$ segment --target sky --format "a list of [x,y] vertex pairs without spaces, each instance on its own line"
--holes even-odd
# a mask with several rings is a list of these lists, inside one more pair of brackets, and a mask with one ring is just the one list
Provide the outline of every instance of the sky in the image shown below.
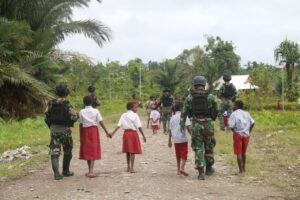
[[108,60],[119,61],[124,64],[130,60],[136,58],[141,58],[145,64],[151,60],[160,62],[166,59],[174,58],[178,55],[185,49],[190,49],[198,45],[203,46],[206,44],[206,40],[205,35],[214,36],[220,36],[222,40],[231,41],[235,47],[235,51],[241,58],[241,66],[245,65],[248,61],[255,61],[270,64],[275,64],[274,54],[274,50],[280,43],[286,39],[300,43],[300,1],[296,0],[102,0],[101,5],[94,0],[89,4],[89,8],[74,9],[73,20],[95,19],[100,21],[112,29],[112,39],[110,43],[105,43],[101,49],[98,45],[90,39],[86,38],[82,35],[75,35],[67,38],[64,42],[59,45],[59,49],[78,52],[86,55],[92,59],[94,63],[101,62],[105,63]]

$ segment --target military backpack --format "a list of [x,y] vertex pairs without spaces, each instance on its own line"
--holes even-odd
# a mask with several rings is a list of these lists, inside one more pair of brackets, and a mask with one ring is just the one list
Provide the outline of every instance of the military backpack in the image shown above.
[[170,96],[163,96],[162,99],[162,106],[164,107],[168,107],[172,106],[173,102],[173,98]]
[[49,104],[48,112],[46,116],[46,122],[49,126],[52,124],[58,125],[62,125],[69,126],[71,121],[71,116],[69,112],[69,107],[70,109],[69,103],[68,101],[64,101],[52,100]]
[[232,97],[236,94],[236,90],[233,84],[231,83],[229,84],[223,84],[223,91],[221,91],[222,96],[226,98]]

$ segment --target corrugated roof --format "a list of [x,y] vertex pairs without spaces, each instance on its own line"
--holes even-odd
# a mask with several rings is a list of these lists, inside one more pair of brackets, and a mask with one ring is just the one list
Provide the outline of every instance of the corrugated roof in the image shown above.
[[[258,89],[259,87],[254,85],[249,82],[249,75],[232,75],[231,78],[232,78],[230,82],[235,86],[237,90],[247,90]],[[224,83],[223,76],[221,76],[218,80],[214,82],[214,84],[215,90],[219,90],[222,84]]]

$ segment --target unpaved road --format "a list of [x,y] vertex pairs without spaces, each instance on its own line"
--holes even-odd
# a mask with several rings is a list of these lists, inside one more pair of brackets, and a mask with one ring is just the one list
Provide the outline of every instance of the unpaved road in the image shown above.
[[102,153],[102,160],[95,162],[95,172],[100,176],[96,178],[88,178],[84,175],[87,171],[87,166],[86,162],[78,159],[78,146],[76,144],[73,152],[74,157],[71,163],[71,168],[75,173],[75,177],[68,177],[58,181],[53,180],[52,171],[50,165],[45,170],[39,171],[15,181],[5,182],[0,183],[0,200],[25,199],[69,200],[100,199],[164,199],[168,200],[185,199],[197,200],[214,199],[228,200],[243,199],[264,199],[281,200],[285,199],[283,193],[276,188],[266,185],[261,181],[257,181],[253,180],[248,182],[249,177],[240,177],[233,174],[227,168],[225,158],[220,156],[216,155],[215,174],[204,181],[197,180],[197,174],[193,167],[193,153],[190,148],[186,169],[190,176],[186,177],[176,175],[176,163],[174,149],[168,149],[167,144],[168,136],[161,134],[152,136],[151,130],[144,128],[147,138],[147,143],[142,143],[143,151],[143,155],[137,155],[135,169],[138,172],[133,174],[125,172],[126,166],[125,155],[121,153],[121,143],[122,133],[120,130],[112,140],[101,135]]

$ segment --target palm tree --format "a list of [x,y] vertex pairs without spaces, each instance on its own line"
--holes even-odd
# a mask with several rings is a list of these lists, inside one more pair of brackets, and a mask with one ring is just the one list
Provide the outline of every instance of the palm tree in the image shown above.
[[166,60],[165,62],[161,64],[160,69],[157,71],[153,72],[152,76],[153,76],[155,82],[161,86],[161,88],[170,88],[170,89],[172,93],[175,92],[175,89],[178,84],[180,84],[184,76],[184,74],[182,73],[178,73],[179,71],[179,66],[180,66],[177,61],[173,60]]
[[[66,36],[74,34],[83,34],[87,37],[92,39],[100,46],[102,46],[104,42],[109,41],[111,36],[111,32],[109,28],[99,21],[95,20],[82,20],[74,21],[72,20],[73,8],[80,7],[88,7],[88,4],[91,0],[20,0],[3,0],[0,4],[0,16],[8,18],[10,20],[26,21],[30,26],[32,31],[45,31],[52,32],[54,39],[52,44],[52,48],[53,47],[64,40]],[[97,2],[101,2],[100,0]]]
[[300,53],[299,46],[297,43],[290,41],[286,39],[286,40],[280,43],[280,44],[274,51],[275,60],[278,61],[285,61],[286,65],[287,78],[288,86],[288,99],[291,101],[295,100],[298,97],[296,85],[297,79],[296,73],[297,75],[296,67],[299,61],[300,57]]

